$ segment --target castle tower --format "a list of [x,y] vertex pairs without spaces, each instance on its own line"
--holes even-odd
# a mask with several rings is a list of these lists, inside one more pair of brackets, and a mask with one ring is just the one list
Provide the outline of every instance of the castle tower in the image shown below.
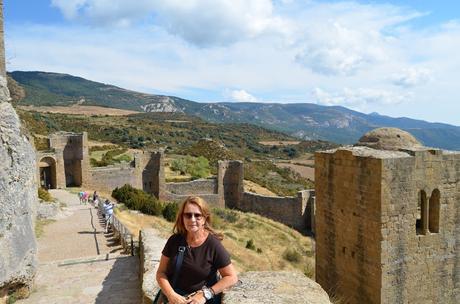
[[460,303],[460,152],[451,152],[423,147],[417,140],[408,133],[398,129],[384,128],[368,132],[355,147],[346,147],[315,153],[316,215],[316,281],[327,291],[347,303]]
[[58,132],[50,136],[50,148],[54,149],[57,161],[56,162],[56,183],[58,188],[64,188],[67,186],[72,186],[87,187],[91,186],[89,170],[90,168],[90,159],[89,154],[87,132],[80,133]]
[[242,198],[244,190],[243,189],[243,179],[244,175],[243,166],[243,162],[234,160],[230,161],[227,160],[223,161],[218,161],[218,192],[221,198],[220,201],[220,207],[235,208],[239,208],[239,203]]
[[165,184],[164,161],[164,151],[144,151],[136,154],[135,157],[136,170],[139,172],[135,175],[138,176],[138,180],[134,186],[147,192],[153,195],[160,200],[164,200],[165,190]]

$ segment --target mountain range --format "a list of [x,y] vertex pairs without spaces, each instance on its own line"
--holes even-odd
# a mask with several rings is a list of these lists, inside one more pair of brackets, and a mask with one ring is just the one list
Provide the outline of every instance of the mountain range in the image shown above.
[[19,103],[24,105],[47,106],[63,106],[75,104],[92,105],[146,112],[173,112],[196,116],[211,122],[224,123],[249,123],[286,133],[305,140],[318,139],[330,141],[342,144],[353,144],[366,132],[378,127],[396,127],[409,132],[425,145],[450,150],[460,150],[460,127],[442,123],[433,123],[404,117],[396,118],[380,115],[376,113],[366,114],[355,111],[339,106],[324,106],[312,103],[294,103],[290,104],[272,103],[233,103],[229,102],[201,103],[173,96],[158,95],[142,93],[128,90],[111,85],[95,82],[71,75],[46,72],[34,72],[16,71],[8,74],[25,90],[25,96]]

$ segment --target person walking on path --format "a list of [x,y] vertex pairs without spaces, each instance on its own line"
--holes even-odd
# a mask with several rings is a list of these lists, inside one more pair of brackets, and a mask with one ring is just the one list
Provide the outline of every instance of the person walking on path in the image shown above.
[[108,233],[109,225],[112,225],[113,221],[113,211],[114,205],[115,204],[111,203],[107,198],[104,203],[104,211],[106,222],[105,233]]
[[79,200],[81,205],[83,202],[84,192],[82,191],[81,190],[78,194]]

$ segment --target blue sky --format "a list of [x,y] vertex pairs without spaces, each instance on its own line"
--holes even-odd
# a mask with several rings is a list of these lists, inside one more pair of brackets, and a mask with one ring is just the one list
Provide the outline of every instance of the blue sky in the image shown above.
[[7,63],[7,70],[37,70],[66,73],[142,92],[173,95],[201,102],[231,101],[236,102],[308,102],[326,105],[340,105],[366,113],[374,112],[395,117],[401,116],[460,125],[460,108],[458,86],[460,63],[460,1],[324,1],[302,0],[36,0],[4,0],[5,32]]

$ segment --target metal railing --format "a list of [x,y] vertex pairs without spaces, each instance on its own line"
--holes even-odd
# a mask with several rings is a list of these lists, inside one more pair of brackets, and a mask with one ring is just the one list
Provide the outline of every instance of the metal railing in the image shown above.
[[[135,254],[135,248],[138,247],[138,242],[134,240],[134,237],[121,221],[118,218],[114,212],[112,216],[112,220],[111,227],[113,230],[115,239],[116,237],[120,242],[125,251],[126,252],[130,252],[133,257]],[[100,200],[98,203],[98,213],[105,217],[105,212],[104,203]]]

